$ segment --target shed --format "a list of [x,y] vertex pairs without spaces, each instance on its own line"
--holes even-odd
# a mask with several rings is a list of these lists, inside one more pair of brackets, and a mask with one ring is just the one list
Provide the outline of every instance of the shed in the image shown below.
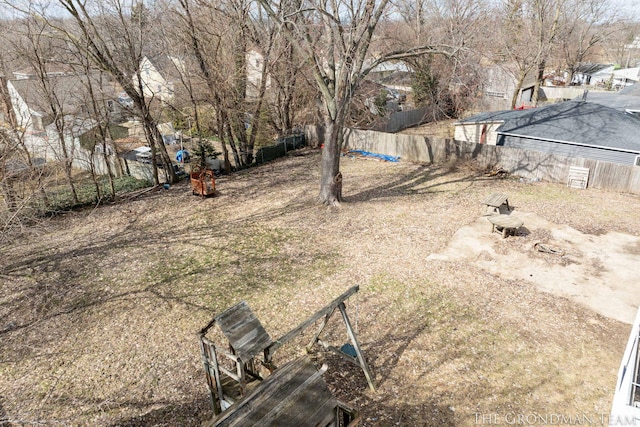
[[630,114],[595,103],[576,101],[569,101],[529,110],[496,112],[477,115],[456,123],[456,140],[478,143],[478,129],[483,129],[485,125],[492,131],[487,131],[486,143],[532,151],[537,151],[560,156],[590,159],[628,165],[640,165],[640,119]]

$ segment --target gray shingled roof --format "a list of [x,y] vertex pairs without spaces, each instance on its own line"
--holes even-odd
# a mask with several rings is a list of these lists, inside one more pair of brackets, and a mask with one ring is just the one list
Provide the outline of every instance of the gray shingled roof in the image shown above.
[[467,123],[500,122],[520,117],[527,114],[530,110],[501,110],[503,111],[486,112],[475,115],[459,121],[459,123]]
[[618,94],[623,95],[640,97],[640,83],[636,84],[635,84],[627,86],[619,91]]
[[531,137],[589,145],[636,151],[640,151],[640,119],[624,112],[595,103],[574,101],[570,101],[530,110],[524,110],[529,113],[506,121],[496,130],[500,134],[507,134],[525,137]]
[[575,73],[590,74],[594,74],[607,68],[612,66],[608,64],[588,63],[581,63],[575,68]]
[[[64,114],[78,114],[81,106],[90,104],[88,92],[86,88],[87,76],[68,75],[64,76],[48,77],[48,87],[54,94],[61,106]],[[11,80],[12,85],[31,109],[44,115],[48,115],[52,113],[51,108],[42,83],[36,79],[25,79],[21,80]],[[103,99],[115,99],[118,92],[119,86],[108,82],[102,82],[102,86],[98,90],[99,84],[97,75],[90,77],[94,82],[94,94],[98,100]]]
[[[596,92],[598,93],[589,93],[585,101],[599,104],[622,111],[631,110],[640,110],[640,96],[625,95],[617,93]],[[573,99],[577,101],[581,100],[582,96]]]
[[155,66],[157,70],[167,81],[172,80],[180,80],[180,73],[177,67],[172,58],[168,55],[163,54],[151,57],[147,57],[150,62]]
[[503,121],[502,125],[496,129],[497,133],[548,140],[636,151],[640,151],[640,119],[630,114],[592,102],[568,101],[562,103],[554,104],[539,108],[524,110],[514,110],[484,113],[460,121],[460,123],[477,123]]

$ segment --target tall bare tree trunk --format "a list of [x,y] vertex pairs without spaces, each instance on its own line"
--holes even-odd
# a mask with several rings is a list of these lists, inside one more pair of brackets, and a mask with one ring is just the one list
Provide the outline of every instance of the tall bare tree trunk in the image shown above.
[[341,185],[340,166],[340,143],[334,142],[341,137],[337,133],[343,130],[331,122],[326,123],[327,140],[323,147],[321,165],[321,176],[319,200],[324,204],[333,205],[342,201],[340,189],[336,184],[336,180],[340,180]]

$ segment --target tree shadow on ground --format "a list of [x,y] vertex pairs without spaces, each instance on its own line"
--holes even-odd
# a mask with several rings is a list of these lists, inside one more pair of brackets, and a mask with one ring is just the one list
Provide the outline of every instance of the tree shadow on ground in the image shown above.
[[348,194],[344,197],[344,201],[348,203],[356,203],[365,202],[379,198],[390,198],[408,196],[420,194],[425,194],[445,192],[446,186],[457,183],[464,183],[470,186],[475,181],[483,177],[481,172],[470,171],[462,177],[449,180],[442,180],[441,178],[452,173],[450,168],[431,166],[422,166],[414,170],[404,174],[394,174],[394,178],[382,185],[368,188],[352,194]]
[[151,426],[179,426],[183,427],[196,426],[200,426],[202,422],[213,417],[210,400],[204,394],[193,401],[177,404],[167,403],[160,408],[152,410],[143,415],[136,416],[121,419],[110,424],[111,427],[128,427]]

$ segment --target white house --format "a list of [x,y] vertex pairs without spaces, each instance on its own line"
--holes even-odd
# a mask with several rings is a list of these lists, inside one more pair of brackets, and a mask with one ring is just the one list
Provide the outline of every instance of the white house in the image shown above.
[[640,310],[639,310],[634,321],[621,362],[618,372],[612,407],[608,420],[608,426],[636,425],[640,425],[640,389],[638,385],[640,362],[638,349],[639,345],[640,317]]
[[27,94],[20,90],[25,86],[19,81],[7,81],[7,88],[15,116],[17,125],[20,130],[30,133],[39,132],[44,132],[44,127],[43,120],[44,114],[35,108],[31,108],[26,100]]
[[635,67],[631,68],[627,68],[616,70],[612,74],[612,79],[613,87],[625,87],[637,83],[640,79],[640,67]]
[[[247,88],[247,97],[254,98],[259,95],[259,91],[262,81],[262,76],[265,63],[264,64],[265,59],[261,52],[257,49],[249,49],[246,54],[245,58],[246,62]],[[271,84],[270,75],[267,74],[266,89],[268,90]]]
[[[140,66],[140,78],[142,82],[145,97],[158,99],[165,103],[169,103],[173,101],[175,94],[175,85],[179,78],[179,74],[184,71],[184,64],[180,59],[167,55],[161,55],[154,57],[143,57]],[[137,84],[136,76],[133,82]]]
[[[55,103],[56,114],[69,115],[77,117],[89,117],[95,100],[101,109],[100,115],[108,115],[113,119],[118,119],[123,112],[117,101],[117,93],[121,90],[117,84],[98,74],[86,75],[58,75],[52,74],[47,77],[47,85],[46,90],[40,80],[33,77],[7,81],[7,89],[18,127],[29,133],[35,133],[44,132],[47,125],[53,121],[54,111],[51,104]],[[93,87],[92,100],[87,88],[90,83]]]

